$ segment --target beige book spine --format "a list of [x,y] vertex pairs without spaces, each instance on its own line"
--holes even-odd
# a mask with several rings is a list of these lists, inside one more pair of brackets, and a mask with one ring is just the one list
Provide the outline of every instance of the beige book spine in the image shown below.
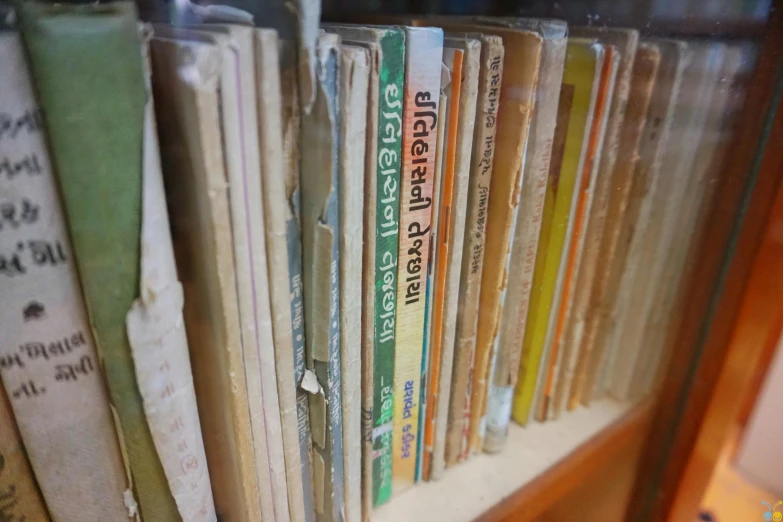
[[[0,386],[0,500],[0,515],[11,521],[17,520],[44,521],[49,519],[48,513],[31,468],[14,417],[13,412],[4,388]],[[0,35],[0,40],[7,37]]]
[[[151,89],[148,83],[149,98],[145,107],[141,242],[141,276],[139,294],[127,315],[126,323],[137,380],[151,434],[181,518],[197,522],[217,521],[199,419],[183,316],[184,294],[177,275],[162,176]],[[145,56],[146,75],[149,83],[149,59]]]
[[584,256],[577,277],[573,300],[573,311],[565,331],[564,343],[575,351],[575,366],[571,368],[556,403],[562,407],[564,401],[569,409],[574,409],[579,402],[579,377],[586,369],[586,352],[583,341],[586,326],[587,316],[597,301],[594,289],[603,238],[612,192],[616,187],[614,176],[630,92],[632,74],[639,36],[638,31],[626,29],[600,29],[583,27],[575,30],[572,34],[593,38],[606,45],[612,45],[619,56],[616,84],[611,104],[596,186],[593,206],[589,217],[585,239]]
[[296,388],[294,363],[295,359],[292,326],[288,252],[286,236],[286,213],[287,201],[285,187],[284,166],[283,125],[282,120],[283,108],[279,53],[279,43],[276,31],[269,29],[255,29],[256,96],[257,100],[264,216],[266,233],[266,250],[277,384],[287,483],[288,504],[291,520],[295,522],[307,521],[305,492],[303,481],[311,479],[303,476],[299,440]]
[[622,266],[620,252],[633,220],[627,213],[635,172],[639,159],[638,151],[647,119],[647,115],[660,62],[660,52],[657,46],[645,43],[639,45],[634,57],[626,116],[623,123],[616,165],[613,173],[612,188],[609,199],[604,232],[599,249],[599,258],[604,260],[597,268],[593,285],[591,301],[585,320],[585,328],[581,349],[583,353],[577,372],[573,395],[581,402],[588,405],[593,399],[599,376],[599,367],[605,351],[605,338],[603,334],[613,293],[613,281],[620,277],[617,272]]
[[361,464],[361,366],[362,344],[362,279],[356,275],[362,273],[365,159],[369,78],[369,51],[358,46],[342,45],[340,71],[340,103],[341,107],[340,130],[339,208],[340,262],[340,317],[342,337],[341,341],[343,436],[345,496],[345,522],[360,522],[362,517],[361,488],[362,473]]
[[221,141],[218,88],[220,79],[221,53],[214,45],[196,42],[178,42],[170,39],[154,38],[151,44],[153,71],[153,88],[156,101],[164,176],[168,195],[174,247],[185,295],[184,318],[191,351],[191,360],[201,423],[216,509],[219,519],[249,522],[259,519],[260,506],[240,330],[228,191]]
[[433,451],[431,478],[436,479],[441,477],[446,467],[445,455],[449,413],[449,402],[452,383],[459,289],[466,224],[465,213],[467,202],[478,90],[481,48],[481,42],[472,38],[461,42],[446,38],[445,46],[454,44],[464,50],[461,78],[452,78],[452,81],[461,81],[460,99],[452,101],[459,104],[459,111],[452,191],[452,207],[449,215],[444,217],[449,220],[447,232],[440,240],[450,243],[449,256],[446,262],[447,269],[444,302],[444,314],[441,347],[441,373],[438,394],[437,416],[435,422],[435,441]]
[[[47,520],[16,430],[17,425],[53,520],[121,521],[137,514],[114,428],[108,398],[82,294],[62,206],[46,148],[43,115],[38,107],[19,34],[12,32],[0,34],[0,111],[7,120],[0,133],[0,155],[17,168],[0,170],[0,205],[3,209],[0,221],[0,292],[3,312],[0,316],[0,374],[6,391],[1,393],[0,445],[7,454],[7,463],[0,462],[0,485],[19,488],[0,491],[0,515],[23,514],[30,520]],[[90,479],[89,489],[74,477]],[[17,498],[18,506],[12,505],[6,495]]]
[[481,281],[486,235],[486,221],[495,144],[497,113],[503,69],[503,57],[504,51],[502,39],[495,36],[483,36],[480,61],[479,85],[472,147],[462,259],[458,308],[457,309],[455,350],[453,366],[449,417],[445,451],[446,467],[450,466],[467,457],[467,444],[471,405],[471,379],[474,363]]

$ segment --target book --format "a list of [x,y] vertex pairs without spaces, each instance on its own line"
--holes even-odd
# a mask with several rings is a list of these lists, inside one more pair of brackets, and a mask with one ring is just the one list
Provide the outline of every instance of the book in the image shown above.
[[[702,85],[704,65],[695,55],[695,48],[681,41],[656,41],[660,48],[671,47],[669,56],[664,55],[663,61],[673,61],[682,72],[670,103],[671,117],[664,120],[659,147],[649,164],[640,163],[639,170],[649,165],[646,176],[649,181],[640,204],[637,227],[630,245],[620,283],[620,290],[614,304],[612,333],[608,340],[610,352],[613,356],[609,376],[609,390],[612,396],[620,400],[628,399],[634,375],[634,367],[639,356],[641,346],[639,321],[648,313],[647,300],[653,281],[647,278],[654,276],[653,271],[656,255],[664,245],[664,217],[667,212],[677,212],[669,206],[669,202],[679,201],[680,190],[687,175],[687,166],[692,156],[690,147],[682,148],[681,143],[687,143],[698,134],[698,129],[693,120],[694,112],[690,98]],[[628,306],[635,307],[629,311]]]
[[603,260],[595,272],[590,308],[586,316],[582,343],[579,349],[582,353],[569,406],[576,401],[589,405],[595,395],[599,373],[599,365],[604,359],[605,346],[599,333],[609,308],[613,293],[609,286],[613,284],[613,277],[621,265],[616,253],[623,250],[622,242],[626,240],[632,227],[632,218],[626,219],[628,204],[639,158],[638,151],[647,120],[647,114],[658,73],[660,61],[660,51],[654,44],[640,43],[634,55],[633,66],[626,113],[622,126],[621,137],[618,147],[616,165],[612,174],[612,188],[609,199],[604,230],[599,247],[599,258]]
[[611,198],[620,188],[615,182],[615,175],[628,101],[635,56],[639,38],[638,31],[630,29],[578,27],[572,30],[572,35],[596,39],[600,43],[611,46],[619,57],[616,84],[609,112],[605,138],[603,143],[593,205],[588,219],[583,258],[576,277],[571,317],[565,327],[565,347],[572,350],[572,359],[566,370],[566,377],[559,393],[561,397],[556,403],[566,402],[569,409],[574,409],[579,402],[580,377],[586,373],[587,354],[583,341],[587,324],[587,317],[597,305],[597,291],[595,287],[601,257],[601,249]]
[[341,48],[340,76],[340,134],[339,209],[340,231],[340,302],[342,399],[345,490],[345,520],[360,522],[362,518],[361,487],[362,474],[361,461],[362,447],[361,440],[361,376],[362,329],[356,325],[362,325],[362,279],[355,276],[362,273],[363,253],[363,237],[365,158],[367,123],[367,107],[369,83],[369,51],[363,47],[343,44]]
[[[312,444],[309,414],[309,394],[302,386],[306,370],[306,348],[302,286],[301,212],[299,183],[300,161],[299,152],[301,116],[297,85],[297,74],[294,42],[279,40],[281,99],[282,108],[281,123],[283,164],[284,202],[283,217],[285,221],[285,237],[286,241],[289,284],[291,327],[293,344],[294,376],[296,399],[296,410],[302,483],[303,504],[305,519],[309,522],[315,520],[315,511],[313,491],[312,458]],[[265,188],[272,188],[271,184],[265,184]]]
[[381,505],[391,498],[392,486],[393,387],[394,371],[399,214],[405,36],[403,29],[392,27],[326,26],[342,36],[345,43],[362,43],[372,52],[371,65],[378,78],[370,77],[365,179],[364,255],[363,292],[365,302],[362,327],[364,334],[362,361],[363,368],[364,426],[364,518],[368,519],[370,507]]
[[[608,121],[613,100],[619,57],[614,46],[603,44],[604,58],[600,76],[593,119],[588,137],[587,149],[577,203],[572,215],[573,224],[569,247],[561,263],[562,287],[558,298],[559,304],[555,309],[552,339],[552,359],[547,373],[544,394],[538,403],[540,420],[557,419],[565,406],[565,399],[572,382],[579,351],[577,345],[566,340],[566,329],[572,318],[574,301],[574,292],[587,248],[589,220],[592,214],[603,178],[599,169],[602,162]],[[592,39],[572,38],[573,41],[596,42]]]
[[[650,282],[643,296],[640,313],[635,320],[634,332],[640,346],[633,370],[634,374],[627,395],[633,399],[641,397],[655,374],[660,348],[649,345],[653,335],[647,338],[646,322],[656,315],[666,315],[671,305],[667,303],[661,312],[655,309],[659,293],[665,288],[670,289],[677,283],[667,269],[668,263],[682,256],[680,243],[689,241],[695,206],[690,197],[694,184],[702,186],[706,184],[701,177],[702,166],[695,164],[696,152],[703,140],[708,116],[713,107],[713,96],[718,85],[718,77],[724,54],[724,44],[704,44],[692,43],[694,55],[685,75],[678,105],[684,105],[676,111],[689,114],[684,126],[677,129],[678,133],[682,132],[681,138],[671,142],[680,156],[673,171],[662,171],[662,182],[667,182],[665,201],[660,204],[659,214],[659,247],[651,253],[646,276],[660,283],[654,285]],[[680,233],[689,233],[683,239]]]
[[510,419],[514,388],[516,384],[524,332],[526,327],[536,252],[537,252],[555,128],[559,92],[565,59],[566,45],[566,24],[562,21],[518,18],[502,21],[518,28],[536,31],[543,39],[538,88],[536,89],[527,155],[524,167],[519,210],[515,224],[510,266],[523,267],[509,272],[507,300],[501,318],[498,349],[492,364],[493,376],[489,384],[486,419],[486,432],[483,449],[491,453],[500,451],[504,443]]
[[[130,515],[122,500],[128,484],[92,335],[87,317],[58,190],[46,147],[43,115],[36,102],[20,36],[17,32],[0,32],[0,67],[6,72],[0,81],[0,110],[7,122],[0,134],[0,155],[17,167],[0,170],[0,288],[5,312],[0,317],[0,370],[5,391],[0,391],[0,415],[2,422],[3,456],[8,459],[6,473],[0,472],[0,513],[43,520],[47,519],[38,486],[52,515],[58,519],[120,520]],[[72,474],[98,479],[87,495],[70,474],[63,476],[52,463],[66,461]],[[12,507],[13,496],[19,506]]]
[[125,500],[127,506],[137,502],[140,516],[163,521],[177,520],[180,516],[170,489],[145,416],[142,398],[138,388],[126,326],[126,315],[139,293],[141,246],[144,130],[146,92],[140,39],[135,6],[127,1],[108,5],[57,6],[31,3],[19,5],[20,23],[41,108],[45,112],[52,165],[58,176],[65,213],[68,220],[75,264],[79,275],[100,364],[105,370],[109,394],[133,491]]
[[544,372],[548,367],[551,336],[551,317],[557,308],[558,286],[563,254],[568,251],[570,235],[573,227],[572,209],[576,208],[587,149],[589,133],[593,118],[601,69],[604,59],[604,51],[601,45],[568,41],[559,102],[550,173],[543,213],[538,252],[536,260],[527,326],[525,330],[518,381],[514,394],[512,413],[514,420],[525,426],[533,412],[534,398],[537,388],[544,385]]
[[453,465],[467,457],[467,448],[471,401],[471,374],[474,362],[481,278],[486,234],[486,220],[495,143],[495,136],[503,61],[503,45],[501,37],[484,35],[480,33],[462,33],[471,38],[475,35],[481,43],[480,66],[477,98],[468,181],[465,223],[457,311],[451,391],[445,450],[446,467]]
[[315,388],[309,390],[310,421],[313,444],[313,479],[316,521],[338,521],[343,519],[344,505],[344,489],[341,394],[341,343],[339,317],[340,288],[339,259],[339,211],[338,207],[340,150],[339,76],[339,36],[323,33],[318,39],[317,92],[311,112],[302,115],[300,148],[307,147],[308,154],[300,154],[300,177],[302,238],[303,289],[308,368],[317,380]]
[[426,446],[425,435],[426,416],[429,396],[429,373],[430,363],[429,352],[432,347],[433,335],[435,288],[437,278],[439,249],[437,248],[439,227],[437,225],[439,219],[441,207],[438,203],[441,199],[442,180],[445,169],[445,160],[444,153],[447,148],[446,142],[448,137],[448,110],[449,98],[443,89],[449,90],[450,76],[445,64],[441,64],[441,91],[439,95],[437,122],[437,135],[433,181],[432,208],[430,234],[430,243],[425,289],[424,324],[424,342],[422,350],[418,440],[421,444],[417,456],[415,479],[417,483],[422,478],[424,470],[424,457],[429,451]]
[[[241,337],[227,178],[222,141],[219,90],[223,52],[208,39],[179,40],[155,36],[151,42],[153,92],[155,97],[162,163],[176,259],[185,295],[184,318],[191,354],[191,361],[208,466],[217,515],[222,520],[253,520],[261,512]],[[186,65],[192,75],[179,74]]]
[[442,30],[435,28],[405,27],[405,80],[403,106],[402,164],[400,206],[400,230],[398,264],[402,271],[398,276],[395,336],[393,451],[393,493],[401,492],[414,484],[419,448],[419,404],[421,393],[421,374],[423,358],[426,271],[429,260],[432,197],[438,118],[439,91],[443,38]]
[[[0,386],[0,499],[0,514],[8,520],[46,520],[50,518],[29,463],[14,417],[13,412],[4,388]],[[7,35],[1,35],[0,39],[6,39]]]
[[[286,192],[285,151],[283,136],[283,105],[280,51],[281,43],[274,29],[256,29],[254,33],[256,88],[258,115],[264,221],[266,234],[266,251],[275,356],[275,362],[285,460],[288,501],[291,521],[314,521],[309,460],[309,441],[305,441],[303,455],[300,436],[300,420],[307,422],[306,410],[300,415],[297,393],[297,353],[295,349],[292,316],[292,298],[288,256],[287,215],[291,212]],[[295,345],[301,350],[299,363],[304,366],[304,343]],[[290,60],[285,59],[285,67],[291,71]]]
[[[456,332],[456,319],[459,296],[459,284],[465,233],[465,217],[476,112],[481,47],[481,43],[477,38],[445,38],[445,45],[463,52],[461,75],[456,75],[456,66],[452,71],[452,83],[458,80],[461,84],[459,96],[452,101],[459,108],[453,158],[452,203],[450,209],[441,217],[440,244],[449,244],[449,252],[445,263],[443,315],[442,320],[440,375],[437,393],[437,401],[430,402],[437,410],[432,413],[435,423],[435,433],[431,479],[440,478],[445,470],[445,451]],[[454,119],[450,110],[449,123]],[[433,379],[431,386],[436,385]]]
[[492,187],[489,196],[486,227],[489,232],[486,236],[482,274],[476,347],[471,387],[471,415],[469,427],[468,452],[481,451],[483,443],[488,384],[490,379],[490,363],[497,341],[497,333],[504,302],[514,224],[519,203],[522,179],[522,171],[528,139],[528,131],[539,74],[539,68],[543,39],[539,34],[530,31],[484,26],[466,25],[450,22],[444,25],[450,30],[478,31],[501,37],[504,45],[503,72],[497,113],[505,116],[498,119],[493,162]]

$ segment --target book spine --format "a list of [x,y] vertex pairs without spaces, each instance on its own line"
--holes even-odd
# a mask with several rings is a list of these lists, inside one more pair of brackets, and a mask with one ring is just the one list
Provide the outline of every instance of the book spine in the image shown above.
[[414,484],[418,449],[419,407],[422,356],[424,337],[424,318],[426,274],[429,252],[433,180],[436,147],[440,76],[440,65],[442,58],[443,32],[433,28],[406,28],[406,67],[403,114],[404,127],[402,143],[402,180],[400,218],[399,264],[402,268],[397,291],[398,308],[395,328],[396,346],[394,376],[394,399],[393,491],[403,491]]
[[[0,391],[0,439],[8,462],[0,465],[0,485],[19,489],[0,490],[0,511],[16,521],[12,514],[28,516],[30,520],[45,520],[44,509],[17,430],[17,424],[47,505],[56,519],[77,519],[89,521],[127,519],[129,514],[122,501],[128,483],[86,313],[60,200],[45,144],[45,130],[42,112],[37,106],[19,34],[10,32],[0,34],[0,66],[5,73],[0,78],[0,112],[5,122],[0,131],[0,157],[4,158],[0,173],[0,293],[5,313],[0,314],[0,373],[6,391]],[[69,462],[69,471],[77,476],[94,477],[96,482],[90,490],[90,502],[83,504],[75,500],[83,496],[81,485],[50,463],[53,453]],[[77,437],[61,435],[76,430],[85,435]],[[18,504],[15,508],[6,495],[14,496]]]
[[503,69],[503,47],[501,41],[486,41],[482,44],[478,100],[469,181],[466,222],[456,326],[457,334],[455,348],[449,420],[445,454],[446,465],[450,466],[467,457],[467,443],[471,404],[471,376],[475,351],[482,269],[484,260],[484,248],[486,237],[486,225],[493,160],[498,106]]
[[400,222],[400,176],[402,160],[403,105],[405,64],[405,33],[400,30],[386,32],[381,41],[382,58],[379,79],[376,175],[375,228],[375,244],[374,325],[372,415],[372,494],[373,506],[378,506],[391,499],[392,487],[392,451],[394,408],[394,383],[395,367],[398,254]]
[[349,522],[361,522],[361,394],[355,392],[361,389],[361,363],[362,329],[355,326],[362,324],[362,279],[355,276],[362,273],[363,217],[364,176],[369,72],[369,52],[361,47],[343,45],[341,52],[341,131],[339,216],[340,224],[340,316],[342,336],[342,385],[343,433],[345,487],[345,519]]
[[286,41],[280,41],[281,83],[283,173],[285,181],[285,232],[288,269],[290,304],[291,332],[293,343],[293,369],[296,392],[296,412],[305,517],[306,522],[315,521],[315,510],[313,496],[313,483],[311,453],[311,435],[309,415],[308,392],[301,387],[307,366],[302,285],[302,273],[301,218],[299,183],[300,161],[299,155],[300,131],[300,112],[296,79],[296,69],[292,65],[295,59],[293,43]]
[[[42,107],[47,116],[48,132],[54,167],[58,174],[89,317],[102,366],[106,369],[110,399],[117,417],[141,514],[165,521],[179,519],[179,514],[154,445],[137,385],[125,323],[126,315],[138,293],[141,228],[143,125],[146,96],[141,49],[135,7],[131,2],[119,2],[108,6],[83,5],[70,7],[26,4],[19,8],[21,23]],[[106,203],[85,205],[85,201]]]
[[[287,161],[291,150],[291,143],[283,140],[283,132],[289,130],[290,121],[283,122],[283,113],[290,109],[283,104],[290,103],[291,96],[283,96],[281,74],[295,75],[292,56],[280,56],[281,44],[275,30],[256,29],[255,36],[256,74],[258,83],[257,100],[261,151],[264,212],[271,303],[278,393],[283,433],[289,509],[292,521],[313,522],[315,517],[312,502],[309,454],[309,431],[305,430],[304,449],[302,443],[301,421],[307,426],[306,392],[302,392],[305,409],[301,415],[298,401],[297,350],[303,374],[305,365],[303,332],[300,343],[296,341],[292,318],[297,308],[294,303],[298,302],[299,318],[298,326],[302,330],[301,311],[301,293],[294,297],[291,287],[290,265],[294,264],[289,257],[288,223],[291,213],[285,186],[287,167],[296,163]],[[285,68],[285,73],[281,73],[281,58]],[[298,230],[294,240],[299,241]]]
[[318,386],[310,396],[310,420],[314,445],[313,460],[314,491],[316,518],[319,522],[337,522],[343,520],[344,506],[344,484],[341,394],[341,345],[339,315],[340,288],[339,281],[339,210],[338,205],[339,179],[338,175],[340,143],[339,82],[338,36],[324,34],[318,39],[317,90],[312,111],[303,117],[300,147],[307,146],[309,153],[302,155],[301,184],[304,306],[308,365],[316,377]]
[[510,273],[508,286],[512,291],[513,297],[504,310],[505,317],[499,350],[496,355],[494,376],[490,383],[486,420],[486,434],[483,447],[485,451],[492,453],[500,451],[505,441],[509,422],[514,388],[516,384],[530,302],[536,256],[539,249],[539,241],[552,153],[552,147],[557,117],[558,97],[562,77],[566,46],[566,39],[561,37],[556,39],[545,38],[542,49],[539,84],[536,94],[536,104],[531,122],[529,152],[523,177],[520,208],[517,218],[512,257],[512,266],[522,266]]
[[[23,521],[28,520],[33,521],[50,519],[31,468],[15,421],[13,412],[4,388],[0,385],[0,499],[0,516],[10,521],[18,520]],[[0,36],[1,39],[8,36]]]

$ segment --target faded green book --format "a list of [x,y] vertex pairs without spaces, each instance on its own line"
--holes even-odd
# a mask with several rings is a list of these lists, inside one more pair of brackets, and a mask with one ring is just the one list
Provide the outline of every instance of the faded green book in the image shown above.
[[137,384],[126,328],[126,315],[138,293],[140,277],[142,181],[142,160],[146,91],[136,10],[133,2],[117,2],[109,4],[71,5],[20,4],[19,13],[32,71],[47,124],[52,161],[59,178],[77,266],[99,355],[105,369],[111,402],[114,409],[138,508],[143,519],[165,522],[180,519],[149,430]]

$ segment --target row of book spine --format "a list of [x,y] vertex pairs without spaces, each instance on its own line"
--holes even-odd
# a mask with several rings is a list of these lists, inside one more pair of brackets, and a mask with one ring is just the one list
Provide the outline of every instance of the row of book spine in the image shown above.
[[607,396],[635,400],[654,389],[657,370],[666,358],[664,333],[677,307],[691,239],[703,225],[710,184],[748,57],[744,48],[669,40],[641,41],[630,29],[570,28],[562,21],[512,18],[396,18],[388,25],[318,24],[312,9],[299,12],[299,42],[280,39],[276,31],[252,26],[252,16],[232,8],[175,12],[175,24],[139,25],[133,3],[78,6],[20,3],[18,27],[0,32],[0,290],[5,313],[0,318],[0,490],[13,492],[0,513],[36,520],[233,520],[358,521],[421,480],[435,480],[477,451],[500,452],[512,418],[519,423],[555,420],[564,412]]

